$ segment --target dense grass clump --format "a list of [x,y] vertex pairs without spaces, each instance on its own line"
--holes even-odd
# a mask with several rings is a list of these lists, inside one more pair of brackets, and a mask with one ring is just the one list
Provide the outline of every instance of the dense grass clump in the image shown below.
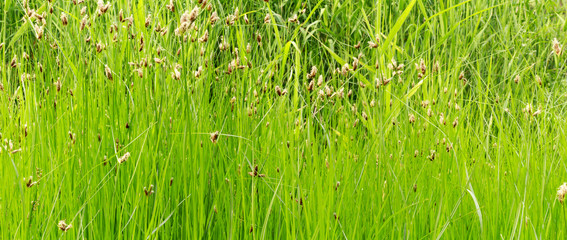
[[566,80],[565,53],[567,10],[562,0],[370,0],[240,1],[210,0],[160,1],[138,0],[4,0],[0,7],[0,211],[0,239],[343,239],[516,239],[563,239],[567,232],[567,212],[564,201],[567,190]]

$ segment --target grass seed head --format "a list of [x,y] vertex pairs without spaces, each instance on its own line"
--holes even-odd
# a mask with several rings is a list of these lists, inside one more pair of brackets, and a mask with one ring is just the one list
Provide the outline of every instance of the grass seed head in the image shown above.
[[247,14],[244,14],[243,18],[245,23],[245,24],[249,24],[249,20],[247,16]]
[[219,135],[220,135],[220,132],[218,131],[214,131],[216,132],[210,133],[210,139],[212,143],[217,143]]
[[566,194],[567,196],[567,183],[564,183],[558,188],[557,193],[557,198],[562,205],[565,199]]
[[166,5],[166,8],[170,10],[171,12],[175,12],[175,2],[174,0],[170,0],[169,4]]
[[175,80],[179,80],[181,75],[180,71],[176,68],[173,68],[172,74],[172,78]]
[[30,188],[38,184],[38,182],[34,181],[33,180],[33,176],[30,176],[26,181],[26,178],[23,179],[24,183],[25,181],[26,187]]
[[313,89],[315,84],[314,80],[311,80],[308,85],[307,89],[310,93]]
[[58,78],[56,82],[54,84],[56,88],[57,92],[60,92],[62,84],[60,78]]
[[152,19],[151,13],[150,15],[149,13],[145,20],[145,26],[146,28],[150,26]]
[[312,66],[312,68],[310,72],[310,73],[307,74],[307,79],[311,79],[315,77],[317,75],[317,71],[318,71],[316,66]]
[[10,64],[10,65],[12,68],[16,68],[18,66],[17,55],[14,55],[14,56],[11,61]]
[[208,30],[205,30],[205,32],[202,37],[201,37],[197,40],[201,43],[204,43],[208,41],[209,37],[209,35]]
[[194,71],[194,74],[195,78],[198,78],[202,75],[203,71],[203,67],[201,66],[200,65],[196,71]]
[[356,71],[358,68],[359,63],[359,59],[358,58],[354,58],[352,65],[352,71]]
[[282,96],[286,94],[287,92],[286,88],[285,90],[282,90],[280,86],[278,85],[279,86],[275,86],[275,89],[276,93],[278,96]]
[[110,2],[104,3],[104,1],[102,0],[98,0],[97,4],[98,8],[98,15],[100,16],[105,13],[106,13],[108,9],[109,9],[111,5]]
[[296,23],[300,22],[298,20],[298,16],[299,15],[295,14],[287,20],[291,23]]
[[434,73],[438,72],[440,68],[440,64],[438,60],[437,59],[434,63],[434,64],[432,68],[432,72]]
[[220,21],[220,19],[216,11],[212,13],[209,19],[209,21],[211,25],[215,25],[215,24],[219,19]]
[[129,151],[128,153],[127,151],[123,156],[118,158],[117,160],[119,164],[121,164],[125,162],[129,159],[130,155]]
[[65,220],[62,220],[58,222],[58,225],[57,225],[60,230],[64,232],[67,232],[72,226],[71,224],[67,224]]
[[418,72],[418,78],[420,79],[424,77],[426,73],[427,68],[423,59],[420,59],[420,62],[415,64],[416,69]]
[[102,52],[105,48],[104,44],[103,44],[100,42],[99,41],[96,45],[96,49],[97,53],[98,53]]
[[105,75],[109,80],[113,80],[112,72],[110,68],[109,69],[108,65],[105,65],[104,69]]
[[435,150],[431,150],[430,153],[431,154],[427,156],[427,159],[431,161],[432,161],[434,160],[436,156],[436,152]]
[[155,187],[152,185],[150,185],[149,188],[144,187],[143,189],[146,197],[150,196],[150,195],[154,194],[153,188]]
[[378,47],[378,44],[373,41],[368,41],[368,45],[370,49],[371,48],[374,49]]
[[355,49],[359,49],[361,45],[361,42],[360,41],[355,45],[354,46]]
[[562,48],[560,42],[556,39],[558,38],[554,38],[552,41],[553,50],[556,55],[559,56],[560,56],[562,52]]
[[525,114],[531,115],[533,113],[533,109],[532,105],[528,103],[522,110],[522,112],[527,113]]
[[36,36],[35,37],[39,40],[41,40],[43,37],[43,26],[35,25],[34,24],[34,28]]
[[259,46],[263,45],[262,44],[262,35],[261,37],[260,33],[257,32],[256,35],[256,40]]
[[90,25],[88,18],[88,15],[85,15],[82,19],[80,25],[80,29],[81,31],[85,29],[84,28],[88,25]]
[[188,16],[188,20],[191,22],[194,22],[198,16],[199,12],[199,10],[200,10],[198,6],[195,6],[191,11]]
[[230,26],[234,25],[237,19],[237,16],[236,16],[232,14],[228,15],[225,21],[226,25]]
[[350,64],[346,63],[342,66],[341,73],[344,76],[346,76],[350,70],[349,65]]

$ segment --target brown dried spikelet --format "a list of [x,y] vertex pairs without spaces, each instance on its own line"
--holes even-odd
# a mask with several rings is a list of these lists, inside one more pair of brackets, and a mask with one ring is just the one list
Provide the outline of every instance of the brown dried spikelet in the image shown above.
[[256,40],[259,46],[263,45],[262,44],[262,35],[261,37],[260,33],[256,33]]
[[127,152],[121,157],[117,158],[118,163],[121,164],[125,162],[129,159],[130,155],[130,154],[131,153]]
[[556,39],[558,38],[554,38],[552,41],[552,45],[554,53],[558,56],[560,56],[562,52],[562,48],[560,42]]
[[60,92],[62,84],[60,78],[58,78],[56,82],[54,84],[56,88],[57,92]]
[[311,79],[315,77],[317,74],[317,72],[318,70],[316,66],[312,66],[312,68],[310,72],[310,73],[307,74],[307,79]]
[[565,197],[567,194],[567,183],[563,183],[558,189],[557,192],[557,198],[562,205],[564,202]]
[[245,24],[249,24],[249,20],[247,16],[247,14],[244,14],[243,18],[245,23]]
[[166,8],[170,10],[171,12],[175,12],[175,2],[174,0],[170,0],[169,4],[166,5]]
[[150,196],[150,195],[154,194],[153,188],[155,187],[152,185],[150,185],[149,188],[144,187],[143,189],[146,197]]
[[434,160],[436,156],[436,152],[435,150],[431,150],[430,153],[431,154],[427,156],[427,159],[431,161],[432,161]]
[[107,66],[109,65],[105,65],[104,68],[105,75],[109,80],[113,80],[112,72],[111,69]]
[[152,18],[151,14],[148,14],[148,15],[145,20],[145,26],[146,28],[150,26]]
[[279,96],[283,96],[287,93],[287,89],[282,90],[280,86],[275,86],[275,90],[277,95]]
[[99,53],[106,47],[100,42],[99,41],[96,45],[96,52]]
[[372,41],[368,41],[368,44],[369,48],[373,48],[373,49],[378,47],[378,44]]
[[23,179],[24,183],[25,181],[26,187],[30,188],[38,184],[38,182],[34,181],[33,180],[33,176],[30,176],[26,181],[26,178]]
[[432,68],[432,72],[434,73],[438,72],[440,68],[440,64],[438,60],[437,59],[434,63],[434,64]]
[[210,24],[213,25],[219,20],[220,20],[220,19],[216,11],[212,13],[210,18],[209,19]]
[[354,46],[355,49],[359,49],[361,45],[361,42],[360,41],[355,45]]
[[324,80],[323,76],[321,75],[319,75],[317,82],[317,86],[321,86],[323,84]]
[[65,13],[63,12],[61,12],[61,21],[63,26],[67,26],[68,24],[68,19]]
[[100,16],[105,13],[106,13],[108,9],[109,9],[111,5],[110,2],[108,2],[105,4],[103,0],[99,0],[97,3],[98,9],[98,15]]
[[196,71],[194,71],[194,74],[195,78],[198,78],[202,75],[203,71],[203,67],[201,66],[200,65]]
[[255,165],[253,172],[248,172],[249,175],[253,177],[261,177],[259,178],[265,177],[265,174],[259,174],[259,172],[258,165]]
[[135,68],[137,69],[133,69],[133,72],[137,74],[139,78],[143,78],[143,69],[141,68]]
[[85,27],[89,24],[88,19],[88,15],[85,15],[82,19],[80,25],[80,29],[81,31],[84,30]]
[[345,76],[352,70],[349,68],[349,64],[347,63],[346,63],[342,66],[341,70],[341,74],[344,76]]
[[207,31],[206,29],[202,37],[201,37],[197,40],[201,43],[204,43],[208,41],[209,37],[208,29]]
[[67,224],[65,220],[62,220],[58,222],[58,225],[57,225],[60,230],[64,232],[67,232],[72,226],[71,224]]
[[299,23],[298,18],[298,16],[299,15],[295,14],[287,20],[291,23]]
[[175,67],[174,66],[172,73],[172,78],[175,80],[179,80],[181,75],[180,71]]
[[210,133],[210,139],[212,143],[217,143],[219,135],[220,135],[220,132],[218,131],[214,131],[216,132]]
[[445,122],[444,114],[442,113],[440,113],[439,122],[441,124],[446,125],[446,120]]
[[541,87],[542,83],[542,80],[540,76],[538,74],[537,76],[536,74],[535,79],[539,86],[540,85]]
[[363,119],[364,118],[366,120],[368,120],[368,115],[363,111],[361,115]]
[[17,55],[14,55],[14,56],[11,61],[10,64],[10,65],[12,68],[16,68],[18,66]]

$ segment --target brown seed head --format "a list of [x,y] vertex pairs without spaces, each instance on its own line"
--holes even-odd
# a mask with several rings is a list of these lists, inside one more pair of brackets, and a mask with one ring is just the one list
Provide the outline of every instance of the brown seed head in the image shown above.
[[68,224],[64,221],[66,220],[62,220],[58,222],[58,225],[57,225],[60,230],[64,232],[66,232],[73,226],[70,224]]
[[216,131],[210,134],[210,139],[212,143],[217,143],[219,135],[220,135],[219,131]]

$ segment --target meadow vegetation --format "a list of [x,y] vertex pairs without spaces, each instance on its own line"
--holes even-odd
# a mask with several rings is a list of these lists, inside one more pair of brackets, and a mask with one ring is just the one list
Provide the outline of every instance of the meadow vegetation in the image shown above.
[[566,8],[562,0],[179,0],[3,0],[0,8],[0,239],[500,239],[564,239],[567,232],[567,212],[563,201],[567,193],[566,76]]

